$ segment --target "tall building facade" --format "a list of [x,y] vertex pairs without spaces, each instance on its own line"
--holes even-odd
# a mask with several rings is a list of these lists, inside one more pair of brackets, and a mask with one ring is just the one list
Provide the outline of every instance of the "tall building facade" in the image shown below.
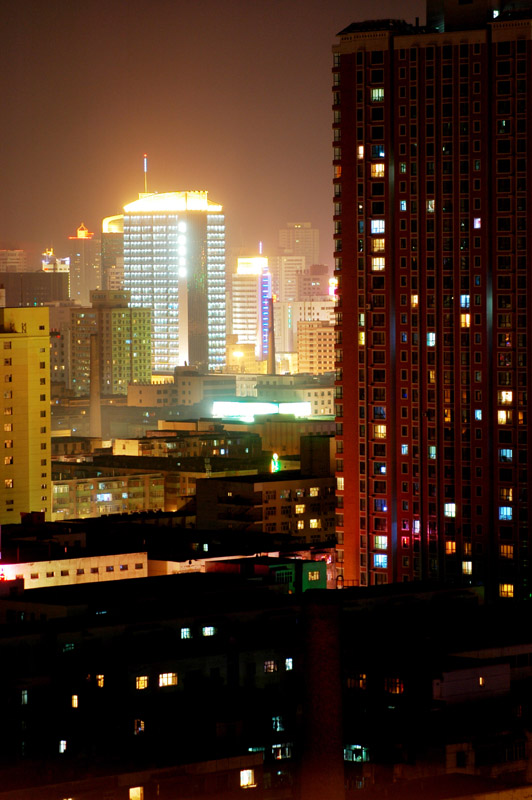
[[123,290],[124,272],[123,243],[123,215],[116,215],[102,219],[102,224],[101,247],[101,281],[103,290],[118,291]]
[[101,263],[100,240],[81,223],[74,236],[69,237],[70,255],[70,298],[83,306],[88,306],[90,291],[101,287]]
[[43,513],[46,520],[51,519],[52,490],[51,485],[50,359],[49,353],[48,308],[0,308],[0,348],[3,354],[0,369],[0,378],[3,387],[2,412],[4,422],[0,431],[3,456],[0,460],[0,524],[20,523],[20,514],[34,511]]
[[319,263],[319,230],[312,227],[311,222],[287,222],[286,228],[279,230],[279,237],[278,241],[280,254],[287,255],[301,256],[305,257],[306,267]]
[[189,364],[208,369],[221,369],[225,363],[225,224],[222,206],[209,200],[207,191],[187,191],[145,195],[124,207],[124,288],[131,292],[131,306],[152,308],[152,364],[155,371],[170,371],[180,365]]
[[232,331],[237,337],[238,344],[254,344],[256,358],[260,361],[268,357],[269,301],[272,295],[271,278],[268,268],[268,259],[263,256],[247,258],[237,258],[237,271],[232,277],[232,291],[231,295],[232,317]]
[[393,20],[352,24],[341,32],[333,53],[335,275],[338,279],[336,334],[337,503],[338,559],[343,566],[346,585],[364,585],[429,578],[488,585],[501,598],[531,594],[528,512],[531,483],[527,392],[531,380],[530,341],[532,325],[527,291],[532,278],[531,229],[532,11],[505,10],[504,4],[467,5],[429,3],[426,29]]

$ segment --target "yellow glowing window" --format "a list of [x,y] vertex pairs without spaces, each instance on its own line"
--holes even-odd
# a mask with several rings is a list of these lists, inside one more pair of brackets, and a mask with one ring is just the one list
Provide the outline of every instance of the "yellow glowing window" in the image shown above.
[[382,550],[386,550],[388,546],[388,537],[383,535],[375,535],[374,538],[374,545],[375,549]]
[[507,558],[512,559],[514,554],[514,548],[512,544],[500,544],[500,556],[503,558]]
[[310,528],[313,529],[318,529],[320,526],[320,521],[316,518],[314,518],[310,520]]
[[144,800],[144,790],[142,786],[137,787],[129,787],[129,800]]
[[470,314],[461,314],[460,317],[460,323],[461,327],[469,328],[470,326]]
[[71,704],[72,708],[78,708],[79,702],[79,700],[78,695],[74,694],[71,698]]
[[378,439],[382,439],[386,438],[386,425],[384,424],[377,424],[379,425],[374,425],[374,437]]
[[360,161],[361,160],[364,158],[364,145],[359,145],[357,149],[357,157]]
[[419,304],[419,296],[416,294],[415,294],[411,296],[411,304],[412,308],[417,308]]
[[320,572],[317,570],[312,570],[314,571],[309,571],[308,576],[307,576],[309,581],[316,581],[320,580]]
[[373,252],[383,252],[385,249],[385,239],[383,238],[374,238],[372,241],[372,246]]
[[142,690],[148,688],[148,680],[149,680],[147,675],[143,675],[141,676],[136,676],[135,685],[137,690]]
[[448,555],[452,555],[456,553],[456,541],[452,541],[448,540],[450,541],[446,541],[446,554]]
[[513,415],[511,410],[498,410],[497,417],[498,415],[498,424],[502,425],[511,424]]
[[511,404],[513,401],[513,392],[507,390],[505,391],[498,391],[498,404]]
[[479,676],[479,686],[481,686],[481,687],[485,685],[485,680],[483,676]]
[[383,178],[385,174],[385,163],[375,163],[371,165],[371,178]]
[[471,575],[472,573],[472,562],[470,561],[463,561],[462,564],[462,573],[465,575]]
[[178,678],[177,673],[173,672],[166,673],[159,673],[159,687],[174,686],[178,684]]
[[318,497],[319,495],[319,487],[310,487],[309,492],[309,496],[312,497]]
[[514,598],[514,585],[509,583],[500,583],[499,586],[499,596],[501,597]]
[[383,257],[372,257],[371,263],[372,267],[372,271],[381,271],[385,269],[385,258]]
[[464,541],[463,544],[463,551],[464,555],[469,556],[471,556],[472,552],[472,546],[471,542]]
[[96,677],[96,684],[98,688],[103,688],[104,686],[104,675],[102,674],[97,674]]
[[384,685],[385,691],[392,694],[402,694],[404,691],[404,686],[403,682],[400,678],[396,677],[385,678]]
[[358,338],[359,347],[360,346],[364,346],[365,344],[365,332],[363,331],[359,331]]
[[303,530],[305,526],[304,520],[298,520],[297,523],[297,529],[299,530]]
[[303,504],[296,504],[295,509],[295,514],[303,514],[305,511],[305,505]]
[[240,784],[241,788],[255,788],[256,786],[254,770],[252,769],[245,769],[240,771]]
[[436,374],[435,370],[429,370],[428,373],[428,383],[433,385],[436,381]]

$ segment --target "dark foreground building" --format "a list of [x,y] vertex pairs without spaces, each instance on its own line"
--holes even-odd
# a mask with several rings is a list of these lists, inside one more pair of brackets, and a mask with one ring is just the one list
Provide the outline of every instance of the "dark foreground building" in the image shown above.
[[[177,576],[17,593],[8,584],[0,601],[0,644],[2,725],[0,731],[0,798],[56,800],[136,800],[249,797],[294,800],[398,797],[472,797],[522,798],[531,773],[529,740],[532,668],[532,641],[515,601],[511,601],[513,614],[502,626],[498,609],[483,607],[478,593],[423,590],[414,593],[403,588],[285,593],[282,588],[225,575]],[[416,626],[404,626],[405,617],[415,615]]]
[[530,596],[528,497],[532,495],[527,395],[531,380],[530,344],[532,333],[530,309],[532,202],[531,113],[532,99],[532,10],[530,3],[429,1],[426,28],[391,19],[353,24],[341,31],[333,55],[335,273],[338,279],[336,416],[337,420],[338,559],[344,566],[345,585],[370,585],[437,577],[458,584],[483,582],[494,596]]

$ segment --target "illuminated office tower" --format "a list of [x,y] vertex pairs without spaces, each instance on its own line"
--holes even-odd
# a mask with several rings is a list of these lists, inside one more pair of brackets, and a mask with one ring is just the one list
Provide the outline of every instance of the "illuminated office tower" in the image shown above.
[[353,24],[341,32],[333,53],[335,271],[338,281],[336,373],[338,562],[347,584],[365,585],[430,578],[458,583],[484,583],[495,597],[531,596],[528,500],[532,493],[527,395],[532,377],[529,348],[532,326],[529,292],[532,278],[531,229],[532,9],[498,2],[466,4],[451,0],[428,4],[426,29],[393,19]]
[[50,389],[48,308],[0,308],[0,348],[2,352],[0,381],[3,387],[1,443],[0,470],[0,524],[19,523],[21,513],[35,511],[44,513],[46,519],[51,519],[51,482]]
[[0,250],[0,273],[11,272],[27,272],[27,256],[26,251],[20,249],[12,250],[2,249],[4,250]]
[[85,225],[81,223],[74,236],[69,237],[70,253],[70,298],[84,307],[89,303],[90,291],[100,288],[101,277],[100,272],[101,259],[100,248],[100,240],[94,237],[93,233],[89,232]]
[[105,218],[102,222],[101,251],[101,264],[102,290],[119,291],[123,289],[124,275],[123,238],[123,214]]
[[273,256],[268,258],[269,268],[272,278],[272,291],[278,302],[295,302],[298,298],[298,278],[305,270],[306,260],[304,255],[282,255],[278,256]]
[[312,228],[311,222],[289,222],[284,229],[279,230],[279,248],[280,254],[299,256],[304,256],[307,268],[315,264],[319,264],[319,230]]
[[124,208],[124,288],[131,292],[131,306],[152,308],[152,364],[155,372],[166,372],[187,364],[211,370],[223,368],[225,362],[225,226],[222,206],[209,200],[207,191],[144,194]]
[[254,344],[257,361],[267,358],[268,350],[269,300],[271,296],[271,277],[268,271],[268,259],[263,257],[254,257],[250,258],[237,258],[237,271],[232,277],[232,331],[237,337],[238,344]]

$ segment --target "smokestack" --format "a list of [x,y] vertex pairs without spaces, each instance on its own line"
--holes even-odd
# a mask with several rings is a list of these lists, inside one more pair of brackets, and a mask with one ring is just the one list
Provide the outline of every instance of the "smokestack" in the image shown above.
[[90,334],[90,400],[89,423],[89,437],[101,438],[102,434],[101,413],[101,403],[99,344],[99,338],[97,334]]
[[274,313],[273,298],[268,298],[268,346],[267,369],[267,374],[272,375],[276,374],[275,342],[274,329]]

